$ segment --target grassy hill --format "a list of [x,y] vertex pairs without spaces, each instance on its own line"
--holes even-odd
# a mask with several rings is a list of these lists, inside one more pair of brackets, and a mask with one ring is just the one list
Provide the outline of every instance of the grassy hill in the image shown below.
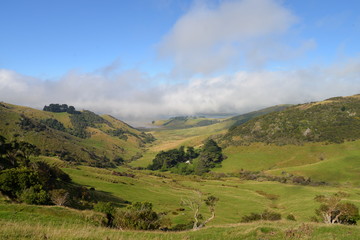
[[225,148],[224,152],[228,158],[223,161],[222,167],[213,171],[220,172],[236,172],[242,169],[250,171],[261,171],[265,174],[281,176],[288,174],[292,174],[309,178],[315,181],[323,181],[333,184],[347,184],[359,186],[360,182],[360,151],[360,120],[358,116],[360,112],[360,95],[346,97],[336,97],[319,102],[296,105],[279,112],[275,112],[255,118],[241,125],[231,128],[222,139],[222,143]]
[[152,141],[152,136],[148,134],[138,131],[125,123],[108,115],[100,116],[89,111],[83,111],[76,114],[71,114],[64,112],[57,113],[53,112],[36,110],[31,108],[13,105],[5,103],[0,103],[0,134],[10,140],[16,139],[34,144],[41,149],[43,155],[53,156],[57,156],[67,161],[81,163],[96,166],[110,166],[111,161],[116,158],[121,158],[128,161],[135,159],[140,156],[146,143]]
[[207,118],[203,116],[198,117],[194,116],[177,116],[179,117],[174,117],[167,120],[161,120],[153,121],[152,125],[158,127],[160,127],[168,129],[179,129],[197,127],[206,126],[214,124],[222,121],[222,119],[211,118]]
[[325,142],[338,143],[360,139],[360,95],[346,97],[337,97],[328,99],[324,101],[293,106],[279,112],[275,112],[259,117],[239,126],[231,128],[224,138],[225,142],[230,145],[248,144],[252,142],[274,143],[279,145],[290,144],[301,144],[305,142]]
[[[153,121],[152,124],[154,126],[161,129],[178,129],[193,128],[207,126],[216,124],[221,125],[224,129],[233,126],[237,126],[242,124],[252,119],[253,118],[273,112],[277,112],[285,109],[292,105],[286,104],[278,105],[270,107],[231,117],[221,118],[211,118],[203,116],[180,116],[169,118],[171,119]],[[155,131],[158,129],[154,129]]]

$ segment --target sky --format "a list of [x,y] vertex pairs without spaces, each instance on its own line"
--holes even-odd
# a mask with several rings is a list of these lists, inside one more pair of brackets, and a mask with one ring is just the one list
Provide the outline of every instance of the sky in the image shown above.
[[1,0],[0,8],[0,101],[39,108],[52,103],[64,103],[99,113],[106,113],[134,124],[172,116],[226,113],[239,114],[278,104],[295,104],[326,99],[330,97],[360,94],[360,1],[354,0],[187,0],[34,0]]

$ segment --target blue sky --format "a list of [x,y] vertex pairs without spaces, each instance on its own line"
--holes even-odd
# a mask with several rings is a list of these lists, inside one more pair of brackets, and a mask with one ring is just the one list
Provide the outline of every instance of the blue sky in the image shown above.
[[45,0],[23,1],[1,1],[0,26],[2,30],[2,36],[0,44],[0,66],[33,76],[40,76],[59,77],[71,69],[80,69],[84,71],[92,71],[110,64],[114,61],[120,61],[124,68],[141,67],[153,72],[158,71],[150,68],[156,58],[155,53],[156,45],[189,6],[191,2],[181,1],[173,2],[162,0],[126,0],[122,1],[112,0],[101,1],[97,0],[74,0],[49,1]]
[[360,93],[360,1],[354,0],[335,1],[331,0],[128,0],[71,0],[54,1],[36,0],[29,1],[1,0],[0,5],[0,100],[39,108],[51,102],[67,103],[99,112],[108,112],[125,119],[155,118],[162,116],[203,113],[228,112],[240,113],[276,104],[318,100],[335,95],[348,95]]

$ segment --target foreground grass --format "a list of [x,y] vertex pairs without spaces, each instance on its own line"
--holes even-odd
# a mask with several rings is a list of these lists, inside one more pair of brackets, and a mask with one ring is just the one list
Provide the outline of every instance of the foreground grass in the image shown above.
[[92,239],[117,239],[121,240],[134,239],[140,240],[144,239],[173,240],[197,239],[202,240],[214,239],[239,240],[244,239],[248,240],[269,239],[275,240],[278,239],[301,239],[324,240],[334,239],[343,240],[352,240],[359,239],[360,235],[360,228],[355,226],[329,226],[321,224],[302,224],[285,222],[285,221],[275,223],[267,222],[260,222],[248,224],[243,224],[209,227],[196,231],[172,232],[167,232],[123,231],[101,227],[95,227],[90,225],[84,226],[75,226],[42,224],[32,223],[23,224],[15,222],[7,222],[0,220],[0,238],[3,239]]

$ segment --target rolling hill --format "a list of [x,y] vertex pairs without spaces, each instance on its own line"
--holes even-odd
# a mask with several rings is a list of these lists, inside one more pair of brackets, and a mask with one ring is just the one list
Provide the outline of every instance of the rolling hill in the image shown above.
[[117,119],[109,115],[100,116],[90,111],[75,111],[75,113],[43,111],[25,107],[4,103],[0,103],[0,134],[10,140],[26,141],[35,145],[42,151],[42,155],[51,156],[57,156],[65,161],[85,164],[95,166],[109,166],[114,165],[113,159],[121,159],[127,161],[133,160],[141,156],[145,144],[154,140],[151,135],[140,131]]
[[279,112],[275,112],[259,117],[239,126],[231,128],[228,133],[224,136],[224,141],[231,145],[239,145],[254,142],[272,143],[280,145],[291,144],[301,144],[305,142],[323,142],[338,143],[360,139],[360,95],[345,97],[337,97],[318,102],[296,105]]

